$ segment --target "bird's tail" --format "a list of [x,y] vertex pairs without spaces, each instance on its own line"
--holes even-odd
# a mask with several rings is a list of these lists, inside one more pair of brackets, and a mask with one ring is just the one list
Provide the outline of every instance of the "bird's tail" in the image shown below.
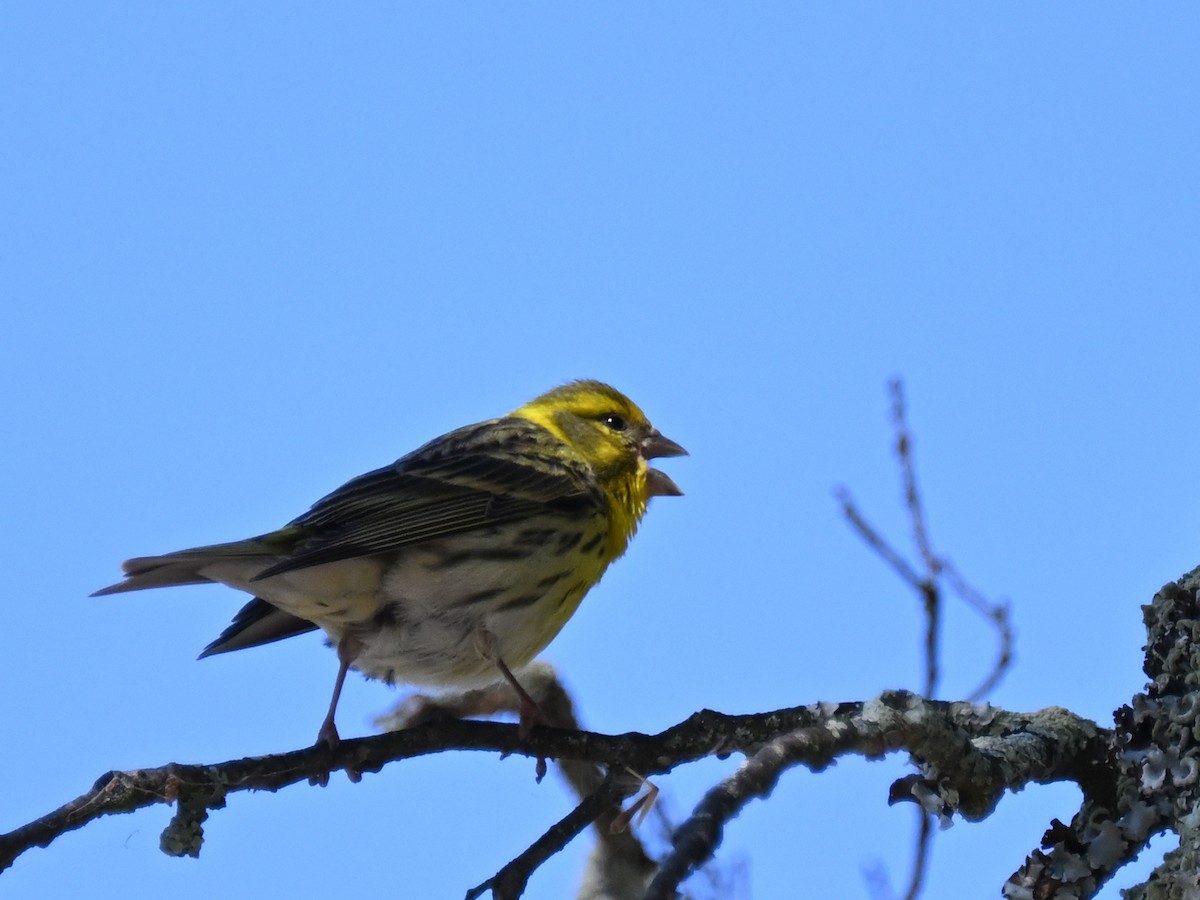
[[91,596],[95,597],[124,592],[179,585],[209,583],[215,580],[201,573],[215,564],[232,563],[248,564],[258,559],[264,569],[278,558],[279,549],[276,545],[280,531],[273,534],[241,541],[193,548],[158,556],[136,557],[123,563],[124,580],[96,591]]

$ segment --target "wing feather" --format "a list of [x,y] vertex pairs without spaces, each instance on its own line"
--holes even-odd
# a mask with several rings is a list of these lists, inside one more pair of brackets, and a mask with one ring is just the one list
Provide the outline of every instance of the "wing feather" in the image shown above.
[[567,520],[581,520],[605,509],[603,493],[587,465],[547,430],[525,419],[506,418],[486,421],[443,435],[390,465],[354,479],[316,503],[308,512],[289,523],[306,536],[287,557],[258,574],[255,580],[314,565],[387,552],[418,542],[545,515]]
[[254,598],[239,611],[231,623],[218,638],[205,647],[200,655],[201,659],[214,655],[273,642],[318,629],[317,625],[278,609],[260,598]]

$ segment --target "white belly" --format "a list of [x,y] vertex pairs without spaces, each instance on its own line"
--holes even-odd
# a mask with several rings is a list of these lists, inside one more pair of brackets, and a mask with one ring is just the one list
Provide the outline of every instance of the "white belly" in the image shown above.
[[237,586],[255,593],[275,606],[319,624],[335,644],[345,635],[353,636],[362,647],[351,666],[374,679],[434,687],[475,687],[498,681],[497,656],[513,669],[528,663],[554,637],[608,563],[596,549],[603,546],[600,518],[595,518],[592,533],[569,545],[554,535],[535,547],[517,548],[491,531],[409,546],[391,555],[324,564]]

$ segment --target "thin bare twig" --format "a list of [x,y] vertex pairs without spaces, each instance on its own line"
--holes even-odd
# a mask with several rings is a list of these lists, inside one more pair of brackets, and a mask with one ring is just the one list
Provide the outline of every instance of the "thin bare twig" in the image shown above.
[[915,545],[926,567],[927,576],[935,578],[940,572],[942,563],[932,548],[925,522],[923,506],[917,484],[912,436],[907,421],[906,405],[902,381],[893,378],[888,387],[892,400],[892,413],[897,455],[900,464],[906,508],[909,510]]
[[[845,488],[839,488],[836,495],[846,519],[869,547],[887,563],[920,597],[925,618],[924,651],[925,658],[923,694],[928,697],[935,696],[940,678],[940,652],[942,613],[942,579],[946,580],[951,590],[992,623],[999,634],[999,649],[996,662],[981,684],[971,695],[972,700],[980,699],[995,687],[1012,662],[1013,634],[1006,604],[994,604],[967,583],[954,566],[934,549],[918,484],[912,434],[909,426],[902,382],[894,378],[889,384],[892,418],[905,507],[908,513],[914,546],[923,571],[921,573],[867,521]],[[916,900],[924,880],[933,832],[927,813],[922,813],[914,854],[914,867],[906,894],[907,900]]]
[[925,876],[928,870],[928,863],[932,847],[932,815],[924,809],[918,809],[918,814],[920,818],[918,839],[916,845],[916,857],[914,861],[913,870],[905,900],[915,900],[919,896],[924,884]]
[[558,852],[606,811],[613,809],[621,800],[635,791],[638,783],[628,778],[617,777],[610,771],[595,791],[583,799],[577,807],[549,829],[524,851],[499,870],[495,875],[467,892],[465,900],[476,900],[486,891],[491,890],[494,900],[515,900],[521,896],[532,873],[551,856]]
[[987,676],[968,696],[968,700],[977,701],[987,696],[997,685],[1012,664],[1015,637],[1011,621],[1010,606],[1006,600],[990,601],[971,585],[966,580],[951,562],[943,560],[943,575],[954,593],[974,608],[978,613],[991,621],[996,629],[999,637],[999,643],[996,660]]
[[[944,568],[942,561],[934,551],[929,537],[922,500],[917,484],[912,436],[907,421],[905,399],[902,382],[894,378],[888,385],[892,400],[892,415],[896,438],[896,449],[901,471],[905,502],[911,521],[914,543],[926,569],[920,587],[926,621],[925,656],[925,696],[933,697],[936,693],[940,673],[939,654],[942,614],[939,578]],[[921,808],[918,812],[919,824],[912,871],[905,900],[915,900],[920,894],[926,876],[933,835],[930,814]]]
[[[912,438],[906,416],[906,406],[902,383],[897,378],[888,383],[892,401],[892,416],[895,433],[895,446],[901,473],[905,506],[909,514],[915,546],[925,569],[918,586],[926,618],[925,661],[925,696],[935,697],[939,676],[939,653],[941,622],[941,596],[939,578],[943,568],[943,562],[934,551],[928,533],[923,505],[917,482]],[[919,848],[919,857],[925,857],[924,848]],[[922,834],[927,833],[927,829],[923,827]],[[910,887],[909,897],[914,896]]]
[[894,569],[898,576],[916,590],[921,590],[922,579],[902,556],[868,523],[858,508],[848,490],[842,485],[835,489],[835,497],[841,506],[843,514],[853,528],[870,548]]
[[[596,890],[602,896],[614,896],[614,885],[644,886],[656,868],[637,833],[629,828],[614,830],[613,824],[621,813],[620,805],[614,800],[595,817],[597,847],[590,856],[580,886],[580,897],[586,897]],[[375,725],[388,730],[401,730],[443,717],[461,718],[493,715],[498,712],[519,713],[520,700],[507,684],[499,683],[488,688],[435,695],[413,694],[401,700],[391,712],[377,718]],[[547,722],[557,728],[579,730],[581,726],[575,713],[573,701],[552,666],[544,662],[534,662],[519,671],[520,682],[536,702]],[[609,777],[602,766],[584,759],[556,759],[555,766],[581,802],[595,796]],[[659,829],[665,837],[671,826],[662,818],[661,803],[655,807]],[[627,896],[633,891],[631,887],[615,896]]]

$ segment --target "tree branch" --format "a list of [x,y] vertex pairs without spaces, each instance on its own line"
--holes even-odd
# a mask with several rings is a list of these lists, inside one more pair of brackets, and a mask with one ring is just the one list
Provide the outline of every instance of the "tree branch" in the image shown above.
[[928,811],[942,816],[958,811],[969,819],[986,818],[1005,791],[1031,782],[1044,783],[1076,777],[1105,748],[1104,734],[1093,724],[1056,707],[1029,715],[1006,713],[987,706],[930,701],[908,692],[889,692],[866,704],[843,704],[825,709],[812,724],[778,736],[752,755],[735,774],[708,792],[673,838],[674,849],[661,866],[645,900],[667,900],[695,867],[708,859],[719,845],[725,825],[752,799],[769,795],[784,770],[799,764],[818,772],[838,756],[853,752],[873,760],[899,748],[907,749],[928,777],[906,785],[904,791]]
[[1200,567],[1161,589],[1142,612],[1148,631],[1144,669],[1150,680],[1146,690],[1115,712],[1116,727],[1103,772],[1080,780],[1086,799],[1068,826],[1055,819],[1042,840],[1042,848],[1033,852],[1003,887],[1008,898],[1084,898],[1093,896],[1119,868],[1139,855],[1153,835],[1170,828],[1180,834],[1180,848],[1168,856],[1149,881],[1130,895],[1145,898],[1198,896],[1200,884],[1200,747],[1195,738],[1200,722],[1200,699],[1195,676],[1200,669]]
[[[657,735],[609,735],[536,727],[528,741],[521,742],[515,725],[467,721],[438,721],[398,732],[344,741],[333,753],[322,747],[206,765],[170,764],[159,768],[107,773],[88,792],[47,815],[0,837],[0,867],[6,868],[28,848],[47,845],[62,834],[105,816],[189,797],[186,827],[196,835],[190,844],[199,852],[198,810],[223,806],[230,794],[250,790],[274,790],[336,770],[375,772],[388,762],[448,750],[471,750],[592,762],[649,775],[660,774],[697,759],[739,752],[753,757],[779,737],[792,756],[784,761],[817,765],[832,754],[857,753],[872,758],[904,748],[928,770],[941,805],[974,820],[986,815],[1005,791],[1032,782],[1076,780],[1093,765],[1096,748],[1103,745],[1102,733],[1091,723],[1056,708],[1028,714],[1009,713],[985,706],[924,700],[908,692],[890,692],[865,703],[818,704],[749,715],[730,715],[704,710]],[[747,786],[736,807],[754,795],[752,779],[743,779]],[[547,857],[558,848],[541,848]]]

